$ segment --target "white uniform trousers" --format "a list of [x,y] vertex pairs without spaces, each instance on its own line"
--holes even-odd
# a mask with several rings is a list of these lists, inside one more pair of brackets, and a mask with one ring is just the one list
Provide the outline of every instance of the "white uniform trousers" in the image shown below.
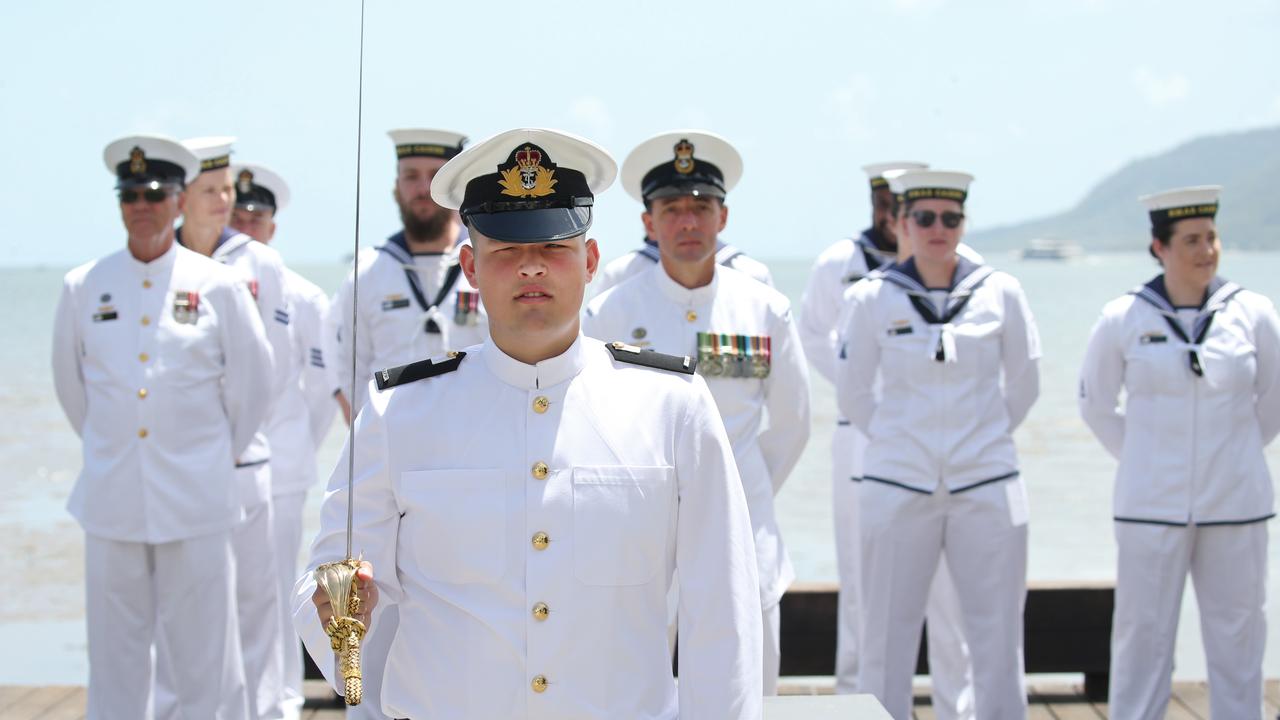
[[399,626],[399,614],[397,605],[386,603],[384,597],[378,606],[383,608],[381,614],[375,617],[361,647],[362,677],[364,700],[359,706],[347,706],[346,713],[347,720],[394,720],[381,711],[382,684],[389,651]]
[[249,717],[235,613],[232,560],[229,533],[223,532],[161,544],[113,541],[86,534],[86,613],[90,667],[87,716],[90,720],[136,720],[147,717],[153,671],[152,644],[162,637],[176,663],[171,676],[173,693],[191,717],[239,720]]
[[969,639],[974,681],[974,714],[984,720],[1025,719],[1026,703],[1022,646],[1026,575],[1027,529],[1025,523],[1014,524],[1005,487],[1016,480],[986,484],[954,495],[941,485],[930,495],[872,481],[861,482],[858,492],[861,548],[862,615],[858,681],[859,691],[874,694],[896,720],[906,720],[912,713],[912,682],[929,588],[944,553],[951,571],[961,610],[963,634]]
[[1118,548],[1116,603],[1113,625],[1109,712],[1116,720],[1163,719],[1170,697],[1176,634],[1186,576],[1190,573],[1200,612],[1201,628],[1207,664],[1211,717],[1254,720],[1263,718],[1263,685],[1262,668],[1266,629],[1264,610],[1267,560],[1267,523],[1214,526],[1171,526],[1117,521],[1114,525]]
[[[231,542],[234,559],[236,603],[243,669],[249,701],[251,720],[282,720],[282,711],[280,707],[283,657],[279,641],[282,616],[272,522],[272,506],[270,500],[245,508],[246,519],[232,531]],[[166,644],[158,643],[155,707],[156,720],[196,720],[199,716],[187,713],[174,695],[172,675],[176,671]],[[237,474],[259,468],[238,468]]]
[[[292,597],[293,586],[300,571],[298,560],[301,548],[303,511],[307,495],[306,490],[272,497],[272,520],[278,569],[276,574],[281,600]],[[300,716],[304,701],[303,682],[304,670],[301,645],[293,626],[291,609],[288,602],[280,601],[279,605],[281,612],[280,638],[282,657],[281,674],[282,678],[280,707],[285,720],[297,720]]]

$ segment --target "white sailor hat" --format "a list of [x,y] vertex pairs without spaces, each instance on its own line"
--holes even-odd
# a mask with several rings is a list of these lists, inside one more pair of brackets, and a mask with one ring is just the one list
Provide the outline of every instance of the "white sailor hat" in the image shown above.
[[186,139],[181,142],[185,147],[196,155],[200,162],[200,172],[205,172],[230,166],[230,156],[232,152],[232,146],[237,138],[229,136],[208,136]]
[[741,156],[729,142],[720,136],[701,130],[676,130],[659,134],[644,141],[627,156],[622,167],[622,184],[629,195],[642,202],[658,198],[688,195],[703,195],[722,198],[740,181],[743,168]]
[[[911,169],[897,168],[883,170],[881,175],[890,192],[897,196],[902,196],[904,189],[901,181],[901,177],[911,171]],[[873,183],[873,188],[878,187]]]
[[482,235],[500,241],[518,243],[543,242],[570,238],[585,233],[591,224],[594,196],[608,188],[617,176],[617,164],[603,148],[585,139],[559,131],[547,129],[515,129],[495,135],[464,150],[439,169],[432,182],[431,194],[435,202],[443,207],[456,210]]
[[156,188],[164,184],[185,185],[199,174],[199,162],[196,156],[174,139],[153,135],[139,135],[122,138],[107,145],[104,151],[104,161],[108,169],[117,176],[117,189],[132,188],[145,185]]
[[1178,220],[1199,217],[1215,217],[1218,211],[1220,194],[1223,188],[1218,185],[1206,185],[1174,189],[1143,196],[1138,199],[1147,209],[1152,223],[1156,225],[1169,223]]
[[925,169],[921,170],[909,170],[898,175],[894,181],[900,185],[902,200],[907,202],[926,199],[942,199],[953,200],[962,204],[966,201],[969,185],[975,179],[972,175],[962,172]]
[[883,162],[864,165],[862,169],[867,174],[872,190],[889,187],[887,173],[896,171],[928,169],[928,164],[914,161],[897,161],[895,162]]
[[467,141],[467,136],[452,131],[435,129],[394,129],[387,132],[395,147],[397,159],[412,157],[429,157],[450,159],[459,154]]
[[290,195],[287,183],[276,173],[263,165],[243,164],[232,165],[231,173],[236,183],[236,206],[247,210],[270,209],[273,215],[288,204]]

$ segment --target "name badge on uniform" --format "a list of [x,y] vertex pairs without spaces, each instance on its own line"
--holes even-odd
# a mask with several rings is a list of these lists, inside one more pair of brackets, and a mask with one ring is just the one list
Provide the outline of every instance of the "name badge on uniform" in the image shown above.
[[478,324],[480,303],[480,297],[479,292],[459,290],[456,297],[454,323],[461,326],[473,326]]
[[175,322],[185,324],[196,324],[198,319],[199,296],[197,292],[178,290],[174,294],[173,315]]
[[892,322],[890,327],[886,330],[886,334],[890,336],[900,336],[913,334],[914,329],[909,320],[897,320]]
[[103,305],[98,308],[98,312],[92,316],[93,322],[112,321],[118,319],[118,312],[110,305]]
[[1140,338],[1140,344],[1144,345],[1153,344],[1158,344],[1167,343],[1168,339],[1167,335],[1157,332],[1146,332]]
[[409,299],[399,295],[390,295],[382,302],[381,306],[383,311],[389,311],[409,307],[410,302]]
[[764,379],[769,376],[771,368],[771,338],[767,336],[757,336],[708,333],[701,332],[697,334],[698,344],[698,371],[708,376]]

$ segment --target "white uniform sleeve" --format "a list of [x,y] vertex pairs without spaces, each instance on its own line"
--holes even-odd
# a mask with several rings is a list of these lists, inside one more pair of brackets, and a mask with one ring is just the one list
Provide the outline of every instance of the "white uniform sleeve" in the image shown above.
[[1011,282],[1004,290],[1004,320],[1001,337],[1002,351],[1002,366],[1004,377],[1004,397],[1011,433],[1023,421],[1038,397],[1040,390],[1039,363],[1041,352],[1038,330],[1024,293],[1016,282]]
[[265,256],[258,266],[258,305],[267,339],[271,349],[272,365],[272,385],[262,397],[270,397],[272,407],[278,401],[290,381],[295,360],[290,320],[291,309],[285,287],[284,265],[274,253]]
[[810,430],[810,393],[808,368],[792,314],[789,309],[775,321],[770,333],[772,354],[771,371],[764,384],[765,399],[769,426],[759,435],[758,440],[776,494],[798,461],[809,438]]
[[305,353],[301,382],[304,400],[307,406],[312,440],[317,447],[321,444],[328,432],[337,409],[333,396],[335,388],[332,382],[331,370],[328,366],[330,359],[325,356],[324,323],[327,314],[328,300],[321,293],[300,299],[295,310],[296,321],[294,330]]
[[845,293],[839,323],[836,371],[837,405],[842,415],[848,419],[866,436],[870,436],[870,423],[877,406],[875,382],[880,363],[880,348],[876,335],[877,329],[874,325],[868,296],[857,292],[860,283]]
[[762,713],[762,683],[763,643],[758,572],[749,512],[730,444],[714,403],[701,376],[692,380],[698,394],[677,426],[677,478],[679,493],[676,539],[676,571],[680,586],[678,614],[680,671],[679,704],[681,717],[735,720],[758,720]]
[[228,285],[211,289],[221,297],[210,297],[211,301],[219,301],[219,325],[225,366],[222,396],[225,410],[231,424],[233,457],[240,457],[269,415],[270,405],[262,400],[273,395],[271,350],[260,318],[252,297],[242,282],[232,281]]
[[842,294],[839,282],[840,278],[827,267],[820,258],[813,267],[808,284],[802,297],[798,323],[799,337],[808,360],[821,376],[834,384],[836,375],[836,338]]
[[78,312],[75,295],[68,280],[64,282],[63,289],[56,309],[53,333],[52,362],[55,390],[63,411],[77,434],[81,433],[87,410],[87,396],[80,362],[82,341],[79,335]]
[[1273,304],[1267,302],[1258,314],[1254,334],[1256,365],[1255,388],[1257,414],[1262,440],[1264,446],[1273,441],[1280,432],[1280,320]]
[[[354,284],[354,274],[349,275],[337,292],[330,306],[328,339],[332,344],[329,354],[333,359],[334,369],[333,375],[337,383],[336,387],[343,392],[352,406],[351,410],[353,414],[360,412],[362,402],[366,401],[365,386],[373,372],[374,352],[370,328],[367,323],[362,322],[357,334],[352,327],[352,312]],[[355,353],[357,388],[351,388],[352,353]],[[367,313],[371,309],[366,307],[361,310]],[[356,342],[353,347],[352,340],[354,334]]]
[[1082,418],[1107,451],[1117,458],[1122,454],[1125,430],[1125,416],[1119,405],[1119,397],[1124,383],[1125,365],[1124,350],[1116,335],[1118,318],[1110,317],[1104,312],[1093,328],[1087,345],[1079,382],[1079,407]]
[[[402,595],[398,579],[395,557],[400,516],[387,463],[388,448],[383,401],[369,406],[355,419],[355,443],[358,448],[353,487],[356,502],[352,510],[352,553],[361,556],[373,566],[373,575],[379,591],[379,600],[371,619],[370,627],[376,625],[386,607],[399,601]],[[334,653],[311,598],[316,588],[313,572],[321,564],[346,559],[348,454],[351,450],[349,443],[344,448],[329,481],[321,507],[319,531],[312,545],[306,572],[297,580],[291,605],[294,627],[316,664],[340,695],[343,691],[343,679],[336,671]]]

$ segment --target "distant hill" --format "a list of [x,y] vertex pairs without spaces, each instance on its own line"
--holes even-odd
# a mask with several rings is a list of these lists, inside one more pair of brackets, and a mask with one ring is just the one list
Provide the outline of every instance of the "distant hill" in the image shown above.
[[1195,139],[1164,153],[1134,161],[1097,184],[1076,207],[1053,216],[972,233],[967,240],[984,251],[1023,248],[1031,238],[1046,237],[1075,241],[1090,252],[1133,251],[1145,247],[1150,227],[1136,199],[1140,195],[1186,185],[1221,184],[1225,190],[1217,225],[1229,247],[1259,250],[1280,250],[1280,127]]

